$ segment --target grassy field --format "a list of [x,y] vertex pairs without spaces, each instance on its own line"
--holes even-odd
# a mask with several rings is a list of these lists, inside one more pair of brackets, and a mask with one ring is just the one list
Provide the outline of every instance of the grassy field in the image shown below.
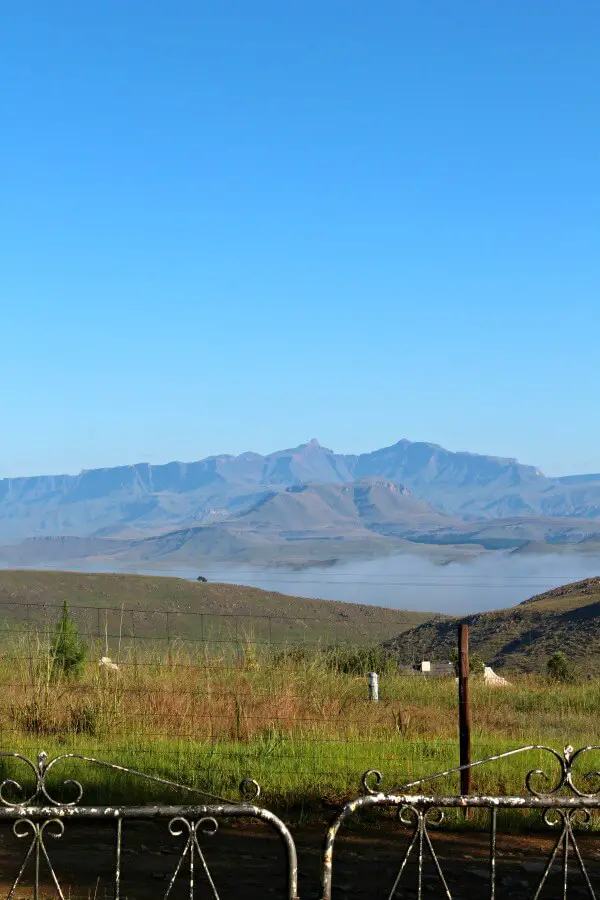
[[[4,620],[0,676],[0,733],[3,752],[16,751],[34,759],[40,749],[52,755],[75,752],[127,766],[221,796],[236,798],[240,780],[254,777],[263,787],[263,801],[293,819],[329,815],[333,806],[361,791],[360,774],[373,767],[382,771],[386,788],[457,766],[457,692],[454,680],[401,676],[395,667],[366,655],[382,635],[378,628],[399,630],[401,612],[285,597],[252,589],[190,583],[173,579],[6,572],[0,574],[0,600],[13,606]],[[472,679],[473,759],[481,758],[532,743],[547,744],[561,751],[567,743],[580,747],[596,741],[600,680],[593,678],[559,686],[540,676],[518,675],[506,689],[486,686],[482,680]],[[56,796],[70,797],[59,784],[64,778],[81,778],[88,802],[182,801],[186,795],[87,764],[61,763],[49,779]],[[194,641],[186,628],[180,636],[176,624],[191,609],[204,611],[204,637],[225,602],[227,609],[255,615],[257,609],[304,614],[293,617],[288,643],[256,639],[256,621],[219,641],[213,630],[207,642]],[[523,793],[526,772],[542,767],[555,782],[559,764],[548,754],[536,751],[478,768],[473,774],[473,791]],[[58,602],[68,599],[89,652],[81,673],[71,678],[53,676],[50,649]],[[134,617],[162,613],[171,610],[170,635],[145,633]],[[0,774],[31,786],[31,776],[22,762],[2,760]],[[366,673],[374,666],[380,669],[380,703],[368,702]],[[83,607],[113,609],[95,630],[81,614]],[[348,614],[348,644],[330,649],[340,630],[326,628],[322,623],[345,621]],[[600,753],[588,753],[578,777],[600,767]],[[458,792],[458,778],[454,774],[436,785],[436,791]],[[119,672],[98,666],[101,655],[108,655],[119,664]],[[138,629],[133,636],[127,629],[126,616],[128,608]],[[309,612],[327,612],[330,617],[310,618]],[[46,607],[25,607],[43,599]]]
[[245,586],[216,583],[201,583],[170,577],[17,570],[0,570],[0,625],[11,639],[20,630],[42,631],[53,626],[59,608],[66,599],[81,631],[86,636],[108,638],[111,644],[120,643],[122,648],[144,642],[149,650],[162,645],[171,638],[192,645],[199,641],[213,643],[213,649],[224,643],[252,639],[258,644],[279,644],[329,641],[359,643],[374,643],[396,635],[427,620],[428,614],[366,605],[296,597]]
[[[264,801],[290,815],[321,815],[332,805],[359,792],[361,772],[374,767],[382,771],[387,787],[453,767],[458,760],[456,686],[453,679],[433,680],[382,673],[380,703],[368,703],[365,676],[336,671],[326,653],[257,655],[254,647],[241,645],[235,662],[212,654],[193,657],[176,647],[168,659],[159,655],[122,658],[120,672],[104,671],[92,657],[77,680],[51,679],[45,640],[25,637],[13,659],[0,662],[2,748],[34,757],[41,748],[51,754],[78,752],[177,781],[215,794],[236,797],[240,779],[253,776],[262,786]],[[473,757],[480,758],[530,743],[544,743],[561,750],[569,742],[576,747],[594,743],[600,695],[600,681],[554,686],[544,679],[521,675],[510,688],[494,688],[472,679]],[[88,766],[80,772],[71,765],[63,769],[63,777],[81,777],[91,802],[143,801],[184,796]],[[477,769],[472,780],[474,791],[523,793],[525,773],[540,766],[554,779],[559,768],[548,754],[534,752]],[[21,764],[5,764],[3,774],[29,781]],[[451,776],[435,789],[457,792],[457,776]],[[599,768],[600,755],[590,754],[585,771]]]

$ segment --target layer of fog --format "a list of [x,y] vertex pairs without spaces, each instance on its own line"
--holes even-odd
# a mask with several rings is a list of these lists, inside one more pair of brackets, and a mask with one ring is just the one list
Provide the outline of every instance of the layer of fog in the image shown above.
[[258,571],[213,570],[205,573],[208,579],[240,583],[300,596],[331,599],[405,609],[453,614],[480,612],[511,606],[532,596],[563,584],[600,574],[600,565],[594,559],[571,555],[528,558],[508,553],[493,553],[468,562],[456,562],[440,566],[418,557],[401,556],[358,563],[349,562],[332,568],[312,568],[306,572]]
[[[493,552],[471,560],[440,565],[416,556],[405,555],[365,562],[349,562],[331,567],[312,567],[303,571],[279,568],[261,568],[224,566],[195,569],[135,568],[137,573],[175,576],[194,579],[200,574],[212,581],[247,585],[298,596],[346,601],[394,608],[455,614],[487,611],[514,605],[534,595],[567,583],[600,574],[600,563],[593,558],[577,554],[527,556],[506,552]],[[94,571],[110,571],[109,567],[98,566]],[[93,570],[83,566],[80,571]]]

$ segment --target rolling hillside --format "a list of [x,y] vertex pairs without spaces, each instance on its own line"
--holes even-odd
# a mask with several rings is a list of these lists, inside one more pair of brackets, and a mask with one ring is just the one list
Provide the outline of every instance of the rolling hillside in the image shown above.
[[559,650],[565,652],[581,671],[600,674],[600,577],[569,584],[533,597],[516,606],[503,610],[451,619],[432,619],[384,644],[405,665],[424,659],[447,662],[450,651],[456,646],[456,630],[459,623],[469,624],[471,651],[480,654],[488,665],[509,671],[543,672],[549,655]]
[[428,619],[428,614],[365,605],[295,597],[244,586],[215,583],[203,583],[176,578],[110,574],[85,574],[66,572],[0,571],[0,623],[5,634],[14,637],[15,630],[47,629],[56,621],[61,604],[66,599],[83,633],[103,636],[105,629],[114,640],[120,634],[125,641],[138,637],[162,641],[169,637],[175,642],[205,638],[212,640],[231,640],[316,641],[343,640],[360,643],[378,642]]

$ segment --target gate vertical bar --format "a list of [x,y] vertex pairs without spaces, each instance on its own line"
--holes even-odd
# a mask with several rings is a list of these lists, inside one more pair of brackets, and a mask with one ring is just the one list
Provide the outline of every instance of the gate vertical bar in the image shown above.
[[117,820],[116,833],[116,844],[115,867],[114,899],[115,900],[120,900],[121,861],[122,839],[122,820],[119,816]]
[[490,900],[495,900],[496,896],[496,845],[497,823],[497,807],[491,808],[490,837]]
[[[471,761],[469,684],[469,634],[468,625],[461,623],[458,627],[458,664],[459,724],[459,740],[460,766],[469,766]],[[460,774],[460,786],[461,796],[470,794],[471,778],[470,769],[464,769]]]

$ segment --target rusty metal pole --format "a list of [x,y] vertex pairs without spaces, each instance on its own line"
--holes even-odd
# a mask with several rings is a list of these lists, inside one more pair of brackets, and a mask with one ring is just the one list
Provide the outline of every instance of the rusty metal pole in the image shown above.
[[[468,625],[462,623],[458,628],[458,683],[459,705],[459,732],[460,766],[469,765],[471,761],[470,721],[469,686],[469,636]],[[471,769],[465,769],[460,774],[460,790],[462,796],[470,794],[471,778]]]

